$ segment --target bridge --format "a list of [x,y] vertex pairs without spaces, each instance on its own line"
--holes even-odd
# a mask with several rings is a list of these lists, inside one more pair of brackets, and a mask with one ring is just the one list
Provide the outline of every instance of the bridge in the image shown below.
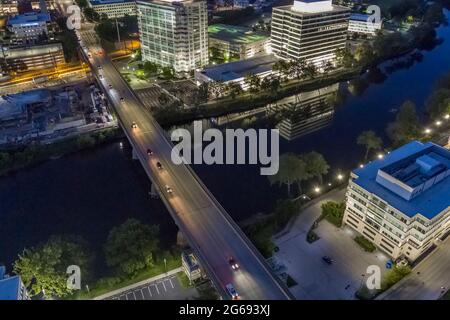
[[[189,165],[175,165],[171,160],[172,143],[166,133],[147,110],[108,58],[103,54],[93,28],[84,22],[82,29],[77,31],[84,56],[91,66],[91,70],[110,102],[128,139],[132,146],[135,157],[140,161],[146,173],[159,192],[161,198],[175,222],[194,251],[202,266],[222,297],[226,299],[231,297],[227,294],[225,285],[232,284],[242,299],[263,300],[275,300],[294,299],[287,288],[273,272],[263,257],[198,177]],[[231,256],[241,266],[238,271],[232,270],[228,260]],[[71,1],[60,0],[64,6],[70,5]],[[171,186],[173,193],[165,192],[166,186]],[[162,169],[157,169],[156,162],[162,163]],[[152,157],[147,154],[149,147],[153,152]],[[137,125],[134,129],[133,122]]]

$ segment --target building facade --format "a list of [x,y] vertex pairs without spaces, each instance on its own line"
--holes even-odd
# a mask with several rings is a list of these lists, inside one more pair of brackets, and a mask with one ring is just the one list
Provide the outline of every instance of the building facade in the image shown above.
[[233,60],[240,60],[252,58],[253,56],[271,53],[270,44],[270,37],[262,33],[254,32],[249,28],[237,26],[221,24],[215,24],[208,27],[209,45],[210,50],[215,49],[226,58]]
[[422,143],[414,141],[397,149],[386,155],[383,159],[374,161],[352,172],[347,191],[347,200],[343,223],[354,229],[394,259],[405,258],[412,262],[438,242],[446,234],[450,231],[450,151],[432,143]]
[[0,266],[0,300],[29,300],[30,298],[26,289],[19,275],[13,276],[9,276],[6,274],[6,270],[4,266]]
[[361,14],[351,14],[349,21],[349,25],[348,30],[349,33],[353,33],[366,34],[372,36],[376,35],[376,32],[382,28],[382,21],[370,21],[370,15],[365,14]]
[[38,42],[42,38],[49,38],[49,33],[48,24],[51,22],[49,14],[43,13],[30,12],[24,14],[13,16],[8,19],[7,27],[8,31],[12,34],[11,39],[11,43],[16,45],[23,44],[32,44]]
[[150,0],[150,1],[137,1],[138,13],[138,21],[141,44],[142,59],[145,61],[150,61],[164,67],[173,67],[176,73],[181,73],[188,72],[202,67],[208,64],[208,38],[207,25],[208,21],[206,0],[184,0],[178,1]]
[[52,68],[56,68],[60,64],[65,63],[65,59],[62,44],[58,42],[54,43],[50,43],[41,45],[36,45],[29,47],[16,47],[0,46],[0,73],[5,74],[18,73],[28,71]]
[[91,0],[87,2],[91,8],[100,15],[104,14],[110,19],[121,18],[126,15],[133,16],[137,14],[136,4],[136,0]]
[[277,7],[273,8],[271,28],[271,40],[272,52],[278,57],[285,60],[304,59],[310,63],[319,64],[325,61],[330,61],[334,59],[336,50],[345,48],[346,42],[350,9],[342,6],[333,5],[331,0],[295,0],[293,5]]

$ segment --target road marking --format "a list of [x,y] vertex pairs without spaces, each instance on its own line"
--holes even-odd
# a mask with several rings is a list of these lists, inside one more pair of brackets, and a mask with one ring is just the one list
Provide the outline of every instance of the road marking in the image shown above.
[[173,290],[174,287],[173,283],[170,277],[169,280],[169,281],[172,287]]
[[134,290],[133,292],[134,300],[137,300],[136,295]]
[[151,294],[150,286],[147,286],[148,291],[150,295],[151,298],[152,296],[152,292]]
[[155,286],[157,291],[158,295],[160,294],[157,284],[153,285]]
[[164,281],[162,281],[162,285],[163,285],[165,291],[167,292],[167,290],[165,286]]

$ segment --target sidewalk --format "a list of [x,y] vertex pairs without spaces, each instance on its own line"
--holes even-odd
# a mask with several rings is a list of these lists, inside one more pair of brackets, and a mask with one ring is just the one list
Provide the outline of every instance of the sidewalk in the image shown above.
[[169,276],[174,275],[178,273],[183,271],[182,267],[181,267],[174,269],[162,274],[141,281],[128,286],[117,289],[101,295],[94,298],[91,300],[102,300],[107,298],[121,293],[125,291],[131,290],[135,288],[139,287],[148,283],[156,281]]

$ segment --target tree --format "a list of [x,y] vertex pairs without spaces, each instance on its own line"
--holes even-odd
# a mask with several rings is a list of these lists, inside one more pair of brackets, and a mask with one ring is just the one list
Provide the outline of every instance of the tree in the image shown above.
[[287,61],[283,60],[279,60],[272,66],[272,70],[274,71],[278,71],[280,75],[285,77],[289,77],[290,73],[290,65]]
[[291,185],[298,180],[295,176],[299,171],[298,167],[301,165],[299,158],[295,154],[291,153],[285,153],[280,156],[279,163],[279,169],[276,175],[268,176],[268,177],[271,184],[286,185],[289,198],[291,195]]
[[31,296],[42,294],[47,298],[56,296],[59,297],[64,297],[73,291],[67,287],[67,276],[66,271],[68,266],[73,265],[79,266],[82,271],[83,277],[89,276],[91,267],[92,255],[88,249],[85,241],[78,237],[72,236],[53,236],[45,243],[40,245],[35,248],[25,249],[15,262],[13,269],[15,273],[20,275]]
[[317,74],[317,69],[315,65],[311,63],[304,68],[304,76],[308,78],[313,79]]
[[420,123],[419,118],[416,111],[416,107],[414,103],[410,101],[406,101],[406,102],[402,104],[394,122],[389,124],[387,130],[389,136],[396,146],[404,144],[412,140],[418,139],[420,136]]
[[312,177],[316,177],[319,179],[319,183],[322,184],[323,182],[323,175],[324,175],[328,174],[329,166],[324,157],[320,153],[313,151],[311,152],[306,154],[301,157],[305,162],[306,164],[306,168],[308,175]]
[[382,144],[382,140],[372,131],[364,131],[358,136],[357,141],[357,145],[361,145],[366,147],[366,151],[364,159],[367,160],[370,150],[377,150],[381,148]]
[[298,58],[300,59],[291,60],[289,63],[289,66],[290,76],[294,76],[295,78],[299,79],[303,76],[305,69],[307,65],[306,60],[302,58]]
[[135,219],[129,219],[121,225],[112,229],[109,234],[104,248],[107,265],[116,268],[123,274],[131,275],[143,269],[152,265],[155,253],[158,247],[158,239],[159,227],[146,225]]
[[243,92],[241,85],[235,82],[231,82],[226,86],[226,90],[230,96],[231,96],[233,100],[235,97]]
[[85,15],[86,19],[92,22],[96,22],[100,21],[100,15],[93,9],[89,7],[85,7],[83,11],[84,15]]
[[350,51],[346,48],[341,48],[343,49],[337,49],[335,53],[337,62],[339,66],[342,66],[346,68],[349,68],[353,66],[355,62],[355,60],[353,56]]
[[322,212],[322,216],[328,220],[331,223],[338,227],[342,226],[342,222],[345,210],[346,207],[345,202],[340,202],[327,201],[327,202],[322,204],[321,206]]
[[280,81],[278,77],[266,76],[261,82],[261,89],[265,91],[269,91],[272,93],[276,93],[280,86]]
[[259,77],[253,74],[247,74],[244,79],[244,83],[248,86],[250,92],[255,93],[259,91],[260,89],[261,81]]

